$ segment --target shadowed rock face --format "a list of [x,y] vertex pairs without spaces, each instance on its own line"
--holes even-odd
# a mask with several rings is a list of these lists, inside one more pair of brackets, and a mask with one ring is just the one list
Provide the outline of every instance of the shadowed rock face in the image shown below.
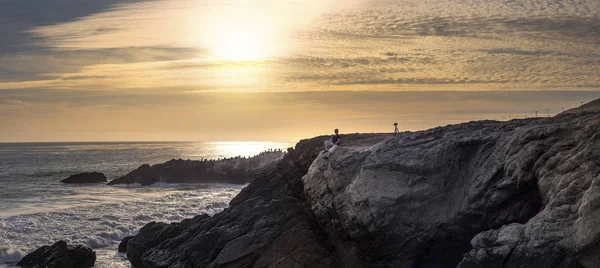
[[127,252],[127,248],[128,242],[134,236],[128,236],[124,238],[123,238],[118,247],[118,252],[120,253]]
[[50,268],[86,268],[93,267],[96,259],[95,253],[89,248],[82,246],[68,246],[66,242],[62,241],[59,241],[51,246],[44,246],[25,256],[22,260],[17,263],[17,266],[25,268],[47,267]]
[[533,164],[543,149],[531,150],[515,145],[518,128],[525,126],[524,122],[514,122],[507,124],[492,122],[475,122],[421,132],[405,134],[384,141],[372,147],[344,148],[330,162],[318,157],[302,180],[305,186],[305,194],[318,223],[338,250],[336,252],[347,268],[362,263],[408,267],[455,267],[462,259],[463,254],[471,250],[470,240],[475,234],[489,229],[500,228],[503,224],[515,222],[524,223],[538,212],[542,205],[533,172]]
[[63,180],[61,180],[61,182],[66,183],[103,183],[107,182],[107,178],[106,177],[103,173],[95,172],[91,172],[89,173],[82,173],[73,175]]
[[[266,267],[339,267],[341,264],[333,252],[332,247],[314,220],[304,197],[301,177],[305,174],[315,158],[323,149],[323,141],[326,136],[300,142],[295,149],[290,149],[286,155],[275,167],[263,171],[254,182],[245,188],[231,202],[229,208],[213,217],[172,224],[150,223],[143,227],[138,235],[128,241],[127,246],[128,257],[134,267],[247,267],[251,266]],[[383,139],[383,135],[373,135],[367,138],[356,135],[350,137],[360,138],[365,142],[375,143]]]
[[[195,221],[168,225],[151,223],[128,243],[128,255],[134,267],[433,267],[599,267],[600,239],[600,114],[589,113],[581,115],[567,114],[552,118],[513,120],[509,122],[480,121],[397,135],[343,135],[344,145],[327,161],[320,154],[324,137],[301,141],[275,166],[265,170],[230,203],[230,207],[221,213]],[[133,240],[162,237],[144,247],[135,247]]]
[[283,157],[283,152],[268,152],[257,156],[249,158],[235,158],[220,160],[208,160],[202,161],[174,159],[165,163],[152,166],[145,164],[124,176],[111,181],[107,184],[109,185],[138,183],[142,185],[149,185],[156,182],[179,183],[227,183],[242,184],[247,183],[253,180],[258,172],[273,165]]

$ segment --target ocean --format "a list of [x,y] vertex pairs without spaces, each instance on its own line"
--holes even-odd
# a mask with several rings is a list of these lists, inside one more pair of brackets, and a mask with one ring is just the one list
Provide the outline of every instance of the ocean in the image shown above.
[[23,256],[41,246],[64,240],[71,244],[81,244],[92,248],[97,254],[96,267],[130,267],[125,255],[117,253],[117,246],[123,237],[136,234],[143,225],[151,221],[175,222],[203,213],[211,215],[222,211],[245,185],[217,184],[172,184],[158,183],[150,186],[130,185],[109,186],[101,184],[66,185],[59,181],[76,173],[97,171],[105,174],[109,180],[122,176],[143,164],[158,164],[173,159],[214,159],[238,156],[252,156],[268,149],[286,149],[294,143],[270,142],[104,142],[99,143],[0,143],[0,267],[13,267]]

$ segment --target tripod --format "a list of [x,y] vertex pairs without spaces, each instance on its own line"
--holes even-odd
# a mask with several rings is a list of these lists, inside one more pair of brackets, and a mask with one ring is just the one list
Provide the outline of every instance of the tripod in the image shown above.
[[398,129],[398,123],[394,123],[394,129],[395,127],[394,131],[394,135],[399,134],[400,134],[399,130]]

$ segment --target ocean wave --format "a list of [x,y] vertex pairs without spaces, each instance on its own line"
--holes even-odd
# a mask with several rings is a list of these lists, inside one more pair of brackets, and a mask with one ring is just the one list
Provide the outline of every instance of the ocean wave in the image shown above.
[[50,171],[38,171],[30,173],[24,174],[24,175],[28,177],[39,178],[45,178],[61,176],[67,176],[67,174],[73,174],[77,173],[77,171],[71,170],[52,170]]
[[12,264],[16,264],[19,261],[24,257],[26,253],[24,251],[12,248],[6,247],[2,247],[4,248],[0,248],[0,268],[3,267],[7,267]]
[[167,195],[145,198],[140,200],[96,205],[75,207],[60,211],[26,214],[0,218],[0,241],[4,242],[4,247],[0,249],[0,265],[9,266],[13,265],[17,262],[27,253],[32,251],[41,246],[53,244],[56,240],[64,240],[70,244],[81,244],[89,247],[103,254],[99,259],[103,263],[101,267],[122,267],[122,256],[116,255],[116,247],[124,237],[134,235],[147,223],[151,221],[176,222],[203,213],[213,215],[228,207],[228,202],[240,191],[240,187],[229,187],[221,186],[175,192]]

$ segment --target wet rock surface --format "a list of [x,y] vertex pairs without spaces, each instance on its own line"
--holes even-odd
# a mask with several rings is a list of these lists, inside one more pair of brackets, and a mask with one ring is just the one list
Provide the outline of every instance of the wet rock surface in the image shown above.
[[80,245],[74,246],[67,245],[67,243],[63,241],[59,241],[50,246],[44,246],[25,256],[22,260],[17,263],[17,266],[25,268],[39,268],[43,267],[54,268],[86,268],[93,267],[96,259],[95,253],[89,248]]
[[73,175],[63,180],[60,182],[67,183],[104,183],[108,182],[106,177],[103,173],[97,172],[85,172],[87,173],[82,173]]
[[[216,215],[172,224],[150,223],[135,237],[128,242],[128,255],[134,267],[461,267],[599,267],[600,239],[600,113],[587,113],[582,115],[566,114],[551,118],[533,118],[505,122],[479,121],[392,136],[372,134],[343,135],[344,145],[327,160],[322,155],[324,136],[301,141],[274,166],[260,172],[254,181],[232,200],[229,208]],[[135,246],[137,240],[152,239],[151,243]]]

